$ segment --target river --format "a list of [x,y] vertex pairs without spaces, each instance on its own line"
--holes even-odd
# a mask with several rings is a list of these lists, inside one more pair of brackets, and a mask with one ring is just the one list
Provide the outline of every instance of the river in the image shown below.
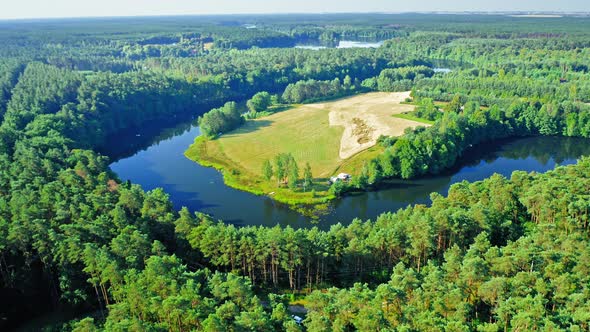
[[575,163],[580,156],[590,154],[590,140],[575,138],[551,137],[532,137],[508,140],[476,146],[465,154],[454,168],[441,175],[412,180],[393,180],[388,182],[379,191],[356,193],[335,201],[328,213],[316,221],[312,221],[292,210],[266,197],[235,190],[224,185],[220,173],[211,168],[203,167],[186,158],[183,153],[199,134],[199,130],[194,120],[189,119],[178,125],[156,122],[138,129],[130,129],[115,135],[101,152],[111,157],[111,168],[122,179],[139,184],[147,191],[161,186],[170,196],[175,208],[187,207],[192,211],[200,211],[236,225],[251,225],[309,227],[315,225],[324,229],[337,222],[350,223],[353,218],[372,219],[385,211],[395,211],[406,206],[419,203],[428,204],[431,191],[446,195],[451,184],[465,180],[477,181],[498,173],[509,177],[514,170],[544,172],[557,166]]

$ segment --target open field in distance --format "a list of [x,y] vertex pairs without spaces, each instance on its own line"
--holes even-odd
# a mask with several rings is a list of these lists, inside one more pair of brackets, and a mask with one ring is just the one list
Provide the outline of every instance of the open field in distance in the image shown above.
[[208,152],[213,148],[223,152],[226,157],[253,174],[260,174],[261,164],[267,159],[271,159],[279,153],[286,152],[292,153],[299,164],[310,163],[314,177],[320,178],[329,177],[344,161],[373,146],[380,135],[401,136],[407,127],[425,126],[424,123],[393,117],[392,115],[412,111],[414,106],[399,103],[409,96],[409,92],[390,93],[376,92],[345,98],[330,102],[303,105],[266,117],[250,121],[240,128],[208,143]]

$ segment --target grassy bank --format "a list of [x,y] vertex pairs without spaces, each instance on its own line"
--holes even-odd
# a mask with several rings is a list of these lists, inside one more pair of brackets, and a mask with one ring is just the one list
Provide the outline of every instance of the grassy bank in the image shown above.
[[215,140],[209,140],[201,136],[196,138],[194,143],[185,153],[186,157],[206,167],[212,167],[218,170],[222,173],[225,184],[236,189],[249,192],[258,195],[268,196],[277,201],[286,204],[305,215],[312,217],[316,216],[327,210],[329,201],[336,198],[328,193],[329,186],[326,179],[316,179],[315,183],[312,188],[308,188],[305,192],[300,188],[294,191],[288,188],[278,186],[276,182],[264,180],[260,175],[252,172],[228,158],[220,147],[219,141]]
[[[406,128],[423,125],[413,119],[394,118],[390,115],[414,110],[412,105],[401,105],[400,102],[407,93],[370,93],[323,103],[299,105],[287,110],[260,118],[249,120],[239,128],[215,139],[197,138],[194,144],[184,153],[188,158],[202,165],[215,168],[222,172],[226,184],[236,189],[270,197],[308,215],[314,215],[320,210],[325,210],[329,201],[335,197],[329,193],[328,177],[343,172],[354,175],[360,173],[366,161],[374,158],[382,152],[383,148],[374,144],[381,134],[400,136]],[[305,165],[309,162],[314,180],[314,185],[305,191],[300,187],[294,190],[278,185],[276,178],[268,181],[262,177],[262,165],[267,160],[272,161],[279,153],[291,153],[299,166],[300,176]]]
[[423,118],[418,117],[414,115],[413,116],[413,112],[407,112],[409,113],[404,113],[396,114],[392,115],[393,117],[418,122],[425,124],[431,125],[434,124],[435,121],[431,121]]

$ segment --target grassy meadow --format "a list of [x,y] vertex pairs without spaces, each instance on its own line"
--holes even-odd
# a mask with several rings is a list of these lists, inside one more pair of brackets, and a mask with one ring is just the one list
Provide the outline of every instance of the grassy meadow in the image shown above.
[[[212,140],[199,137],[185,153],[187,157],[203,165],[217,168],[223,172],[226,184],[235,188],[261,195],[268,195],[279,201],[295,204],[307,203],[312,204],[324,203],[333,198],[327,193],[329,177],[340,172],[358,174],[366,161],[379,155],[383,149],[375,144],[377,137],[383,133],[393,136],[402,135],[404,128],[425,125],[412,119],[391,117],[394,115],[413,110],[413,106],[400,104],[406,94],[369,93],[330,102],[314,104],[299,105],[287,110],[264,117],[248,121],[241,127]],[[308,189],[306,193],[300,189],[296,191],[279,187],[276,181],[267,181],[262,178],[262,165],[265,160],[273,160],[276,154],[290,152],[297,162],[301,173],[306,163],[310,164],[315,182],[313,195]],[[370,129],[370,140],[356,143],[354,133],[354,125],[349,119],[361,119]],[[346,158],[341,158],[342,154],[341,147],[345,144],[357,148]]]

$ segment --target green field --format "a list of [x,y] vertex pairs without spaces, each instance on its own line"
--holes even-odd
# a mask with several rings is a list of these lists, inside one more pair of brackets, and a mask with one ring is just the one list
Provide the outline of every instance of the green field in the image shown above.
[[263,162],[267,159],[272,159],[281,152],[290,152],[302,166],[305,162],[309,162],[315,177],[326,177],[330,175],[340,162],[339,156],[340,140],[345,128],[338,126],[329,126],[327,110],[302,106],[294,109],[251,121],[247,121],[245,125],[238,129],[208,143],[219,150],[224,152],[229,159],[239,162],[242,167],[254,174],[259,174]]
[[[338,156],[340,141],[344,128],[340,127],[330,127],[328,123],[328,111],[301,106],[294,109],[258,119],[248,121],[241,127],[214,140],[207,140],[200,137],[186,152],[187,157],[206,166],[214,167],[222,171],[226,184],[235,188],[261,195],[270,195],[275,199],[286,203],[299,204],[303,203],[316,204],[325,202],[333,197],[328,195],[327,178],[341,162]],[[301,168],[309,161],[316,182],[314,195],[310,192],[295,192],[286,188],[279,188],[274,181],[267,182],[261,178],[261,166],[266,159],[272,160],[278,153],[291,152]]]
[[[405,97],[405,93],[369,93],[325,103],[302,105],[258,119],[248,121],[241,127],[213,140],[199,138],[186,152],[187,157],[204,165],[217,168],[223,172],[225,182],[232,187],[262,195],[269,195],[278,200],[289,203],[312,203],[325,202],[332,198],[327,192],[329,177],[340,172],[358,174],[366,160],[374,159],[383,149],[375,145],[375,140],[382,132],[394,136],[401,135],[405,128],[423,124],[412,119],[394,119],[392,115],[412,110],[413,106],[403,105],[398,102]],[[314,188],[315,194],[278,187],[276,181],[264,181],[261,176],[262,163],[266,160],[273,160],[278,153],[292,153],[301,171],[306,163],[310,164],[316,184]],[[362,119],[371,130],[369,142],[357,143],[358,136],[354,135],[354,123],[349,119]],[[356,152],[342,159],[342,144]]]

